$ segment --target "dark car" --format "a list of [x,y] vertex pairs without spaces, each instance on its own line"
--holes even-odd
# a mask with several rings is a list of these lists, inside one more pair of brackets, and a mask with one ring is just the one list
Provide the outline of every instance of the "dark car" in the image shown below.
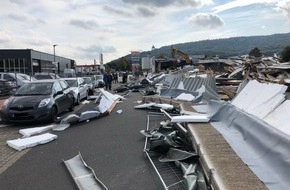
[[6,80],[2,79],[0,79],[0,98],[4,98],[10,96],[15,90],[15,89],[12,83]]
[[66,81],[59,79],[54,80],[45,80],[33,81],[25,84],[20,88],[11,96],[5,101],[0,111],[2,120],[6,121],[7,123],[40,122],[57,122],[57,116],[68,109],[73,112],[74,108],[74,98],[73,94],[70,90]]

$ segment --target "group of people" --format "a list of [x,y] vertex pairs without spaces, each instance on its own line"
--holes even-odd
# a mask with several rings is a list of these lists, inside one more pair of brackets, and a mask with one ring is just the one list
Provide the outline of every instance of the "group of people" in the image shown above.
[[118,81],[118,77],[117,73],[105,72],[103,78],[105,84],[105,88],[107,91],[107,89],[111,90],[112,86],[112,82],[117,83]]
[[[118,73],[105,72],[103,76],[103,79],[105,84],[105,88],[107,91],[107,89],[111,90],[112,86],[112,83],[118,83]],[[127,83],[127,79],[128,75],[127,73],[123,73],[122,78],[122,83]]]

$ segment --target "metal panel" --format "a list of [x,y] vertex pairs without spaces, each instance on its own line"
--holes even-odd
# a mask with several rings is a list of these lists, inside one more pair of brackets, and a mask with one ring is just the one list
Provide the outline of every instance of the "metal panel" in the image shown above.
[[[160,156],[160,154],[155,153],[151,151],[149,151],[148,144],[148,138],[146,137],[145,143],[144,152],[146,156],[149,160],[155,171],[162,185],[165,190],[182,190],[186,189],[183,182],[183,174],[181,169],[177,167],[174,163],[163,163],[158,160]],[[162,115],[148,115],[147,118],[147,125],[146,130],[149,130],[150,126],[159,126],[161,121],[164,121],[165,117]]]
[[66,166],[74,180],[76,184],[80,190],[107,190],[107,188],[96,176],[94,170],[87,165],[84,161],[80,153],[76,156],[75,157],[68,160],[64,162]]

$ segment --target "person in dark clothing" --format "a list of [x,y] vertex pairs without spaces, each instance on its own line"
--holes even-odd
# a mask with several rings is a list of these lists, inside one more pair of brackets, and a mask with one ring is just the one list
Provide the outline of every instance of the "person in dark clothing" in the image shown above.
[[116,73],[113,74],[114,82],[117,83],[118,83],[118,74]]
[[123,83],[127,82],[125,80],[125,73],[122,73],[122,83]]
[[105,73],[104,76],[105,87],[106,91],[107,89],[111,90],[112,83],[113,77],[111,73]]

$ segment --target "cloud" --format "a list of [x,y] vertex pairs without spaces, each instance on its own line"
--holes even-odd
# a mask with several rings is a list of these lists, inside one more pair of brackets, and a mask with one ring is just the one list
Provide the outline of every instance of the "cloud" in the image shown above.
[[249,1],[243,0],[234,0],[236,1],[231,1],[231,2],[220,5],[213,8],[214,13],[217,13],[225,11],[231,9],[239,7],[243,7],[255,4],[263,4],[274,3],[278,1],[276,0],[253,0]]
[[224,21],[217,15],[212,13],[200,13],[196,14],[191,16],[192,17],[187,18],[189,22],[195,24],[193,25],[209,28],[214,28],[219,27],[224,25]]
[[79,20],[73,19],[75,20],[71,20],[69,23],[74,26],[79,28],[88,29],[86,30],[91,30],[98,27],[98,23],[93,20]]
[[12,3],[14,3],[19,5],[23,5],[25,3],[21,0],[8,0]]
[[12,36],[6,32],[1,31],[3,32],[1,32],[0,30],[0,42],[1,44],[8,43],[11,41],[12,41]]
[[50,46],[52,44],[48,39],[42,38],[28,38],[24,39],[24,44],[30,45],[33,46],[41,46],[39,47],[44,46]]
[[117,9],[113,7],[106,5],[104,5],[103,8],[105,11],[119,15],[126,16],[133,16],[131,14],[120,9]]
[[147,8],[143,7],[139,7],[138,10],[139,14],[140,14],[145,17],[151,17],[156,15],[155,12],[154,12],[151,10]]
[[77,49],[79,54],[82,54],[82,56],[90,59],[94,59],[98,56],[100,52],[103,53],[114,53],[116,52],[116,48],[112,46],[106,46],[94,45],[90,45],[86,47],[77,47],[73,49]]
[[11,13],[12,14],[8,14],[8,18],[9,18],[16,21],[24,22],[28,20],[28,18],[22,15],[19,15]]
[[124,3],[127,3],[135,5],[144,5],[158,7],[178,6],[186,7],[187,6],[198,7],[203,6],[208,4],[212,4],[212,0],[177,0],[179,1],[173,0],[144,0],[123,0]]
[[82,52],[87,52],[95,54],[96,53],[102,52],[103,53],[112,53],[116,52],[116,48],[112,46],[103,46],[105,47],[98,45],[91,45],[87,47],[80,47],[80,50],[84,51]]
[[287,17],[290,21],[290,0],[286,0],[278,2],[276,6],[278,7],[276,8],[278,11],[282,11]]

